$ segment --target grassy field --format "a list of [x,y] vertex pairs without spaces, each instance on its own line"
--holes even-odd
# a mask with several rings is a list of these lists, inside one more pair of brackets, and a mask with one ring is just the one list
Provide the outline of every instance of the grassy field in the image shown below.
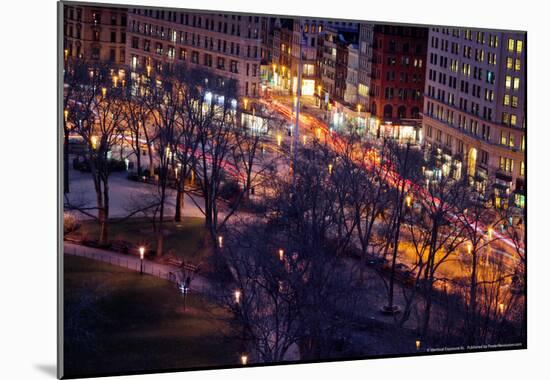
[[[174,255],[197,263],[205,258],[209,250],[202,248],[202,240],[204,232],[204,219],[191,217],[186,217],[182,222],[164,221],[164,252],[167,253],[171,251]],[[124,221],[120,222],[115,219],[109,224],[109,237],[110,241],[124,241],[140,245],[144,245],[155,251],[156,247],[156,239],[152,224],[148,220],[141,218],[132,218]],[[93,221],[83,221],[79,229],[69,234],[69,236],[77,238],[84,238],[88,240],[98,240],[99,236],[99,230],[97,222]]]
[[187,299],[187,309],[183,311],[183,299],[173,284],[159,279],[81,257],[65,256],[65,321],[65,376],[99,375],[112,373],[201,367],[238,364],[238,349],[235,342],[227,339],[229,314],[224,310],[212,304],[199,295],[189,295]]

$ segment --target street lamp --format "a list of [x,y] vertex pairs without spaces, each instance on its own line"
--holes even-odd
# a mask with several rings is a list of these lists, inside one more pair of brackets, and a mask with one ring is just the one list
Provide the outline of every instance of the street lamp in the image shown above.
[[499,303],[499,311],[502,316],[504,313],[505,306],[504,303]]
[[489,239],[492,239],[493,232],[493,228],[491,227],[489,227],[488,230],[488,235]]
[[91,141],[92,149],[94,149],[94,151],[97,147],[97,136],[91,136]]
[[472,245],[469,243],[468,242],[467,249],[468,254],[471,254],[472,250]]
[[113,87],[117,88],[115,87],[117,87],[118,79],[119,79],[118,76],[114,75],[112,79],[113,81]]
[[64,112],[64,118],[66,124],[68,117],[68,110],[65,109]]
[[278,254],[279,252],[279,258],[282,262],[284,259],[284,251],[283,249],[279,249]]
[[307,140],[307,136],[305,135],[303,135],[303,144],[305,147]]
[[185,281],[181,282],[180,287],[179,287],[181,292],[183,296],[184,302],[184,307],[183,305],[184,312],[186,309],[186,300],[187,294],[189,291],[190,290],[189,285],[187,280],[183,280]]
[[144,274],[143,273],[143,264],[145,248],[142,245],[139,249],[140,257],[140,275]]
[[409,195],[407,195],[406,198],[405,197],[407,207],[410,208],[412,203],[412,197]]
[[241,295],[241,291],[239,290],[235,290],[234,294],[235,302],[235,303],[239,304],[240,302]]
[[105,97],[106,95],[107,89],[104,87],[102,87],[101,92],[102,92],[102,96]]
[[149,65],[148,64],[146,68],[147,70],[147,76],[149,77],[151,73],[151,66]]
[[280,146],[281,146],[282,138],[281,134],[278,134],[277,137],[277,145]]
[[223,236],[219,235],[221,236],[218,236],[218,238],[219,248],[223,248]]
[[248,360],[248,356],[246,355],[242,355],[241,358],[241,362],[243,366],[246,365],[247,365]]
[[245,97],[244,99],[243,97],[243,105],[245,110],[247,109],[248,101],[249,100]]
[[329,164],[328,167],[329,174],[332,174],[333,166],[333,164]]
[[416,350],[418,351],[420,349],[421,345],[421,341],[417,339],[415,343],[416,345]]

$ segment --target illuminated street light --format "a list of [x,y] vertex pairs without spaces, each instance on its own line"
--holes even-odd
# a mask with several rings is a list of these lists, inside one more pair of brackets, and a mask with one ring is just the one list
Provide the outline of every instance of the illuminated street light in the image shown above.
[[223,236],[219,235],[221,236],[218,236],[218,240],[219,248],[223,248]]
[[319,139],[320,139],[321,135],[321,130],[318,126],[318,128],[316,128],[316,138]]
[[139,249],[140,257],[140,273],[142,276],[143,272],[143,264],[145,248],[142,245]]
[[189,284],[189,276],[187,279],[182,282],[181,283],[179,287],[184,299],[184,303],[183,308],[185,312],[186,309],[186,303],[187,293],[188,293],[190,289]]
[[67,122],[68,116],[68,110],[64,110],[64,118],[65,122]]
[[101,92],[102,92],[102,96],[105,97],[106,95],[107,89],[104,87],[102,87]]
[[492,239],[493,232],[493,228],[491,227],[489,227],[488,230],[488,235],[489,239]]
[[248,356],[246,355],[242,355],[241,358],[241,362],[243,366],[246,365],[247,365],[248,360]]
[[277,145],[280,146],[281,146],[282,138],[282,137],[279,133],[277,136]]
[[406,198],[405,197],[407,207],[409,207],[410,209],[412,202],[412,197],[409,195],[407,195]]
[[303,144],[305,147],[307,140],[307,136],[305,135],[303,135]]
[[235,290],[234,294],[235,302],[235,303],[239,304],[240,302],[241,295],[241,291],[239,290]]
[[147,76],[149,77],[151,73],[151,69],[152,69],[150,65],[147,65],[146,69],[147,71]]
[[472,246],[469,242],[467,245],[467,250],[468,254],[471,254],[472,250]]
[[333,164],[329,164],[328,167],[329,174],[332,174],[333,168]]
[[279,258],[282,262],[284,259],[284,251],[283,249],[279,249],[278,254],[279,252]]
[[420,340],[416,340],[415,345],[416,343],[416,350],[419,350],[421,346],[421,342]]
[[97,147],[97,136],[91,136],[91,141],[92,149],[94,149],[94,151]]
[[248,101],[249,100],[245,97],[244,99],[243,97],[243,105],[245,110],[247,109]]
[[67,60],[68,56],[68,49],[64,49],[64,59]]
[[504,314],[504,309],[505,307],[504,303],[499,303],[499,310],[500,314]]
[[113,81],[113,87],[115,87],[116,89],[118,82],[118,78],[119,80],[118,76],[114,75],[112,79]]

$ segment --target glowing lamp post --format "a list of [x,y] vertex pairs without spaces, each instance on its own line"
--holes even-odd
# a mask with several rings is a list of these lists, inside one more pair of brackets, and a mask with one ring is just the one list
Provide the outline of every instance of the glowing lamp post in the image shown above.
[[500,314],[503,315],[504,313],[505,306],[504,303],[499,303],[499,306],[498,304]]
[[180,285],[180,287],[179,288],[183,296],[184,303],[183,308],[185,312],[186,309],[186,298],[190,288],[187,280],[184,280]]
[[279,251],[278,252],[280,261],[283,261],[284,259],[284,251],[283,249],[279,249]]
[[493,229],[494,228],[490,227],[488,229],[488,235],[489,239],[492,239],[493,233]]
[[64,120],[66,124],[68,117],[68,110],[64,110]]
[[328,166],[328,170],[329,174],[332,174],[333,168],[333,164],[329,164]]
[[248,361],[248,356],[246,355],[241,355],[241,362],[243,366],[247,365]]
[[146,68],[147,72],[147,76],[150,77],[151,71],[151,66],[149,65],[148,64]]
[[405,199],[406,203],[406,205],[409,209],[411,207],[412,203],[412,197],[409,195],[407,195]]
[[113,79],[113,87],[115,87],[116,89],[118,82],[118,78],[119,80],[118,76],[114,75],[116,76],[113,76],[112,81]]
[[247,110],[248,100],[247,98],[243,98],[243,106],[246,111],[246,108]]
[[303,145],[305,146],[307,142],[307,137],[305,134],[303,137]]
[[241,303],[240,302],[241,296],[241,291],[239,290],[235,290],[234,295],[236,305],[237,304]]
[[93,150],[94,148],[94,151],[97,147],[97,136],[91,136],[91,144]]
[[139,249],[140,257],[140,275],[144,274],[143,273],[143,264],[145,249],[142,245]]
[[107,89],[104,87],[102,87],[101,92],[102,92],[102,96],[105,97],[107,92]]
[[279,133],[277,136],[277,145],[280,146],[281,146],[282,138],[282,137]]
[[472,251],[472,245],[469,243],[468,242],[467,249],[467,253],[470,255]]
[[218,236],[218,242],[219,248],[223,248],[223,236]]
[[421,341],[417,339],[415,343],[416,347],[417,352],[420,348],[421,346]]

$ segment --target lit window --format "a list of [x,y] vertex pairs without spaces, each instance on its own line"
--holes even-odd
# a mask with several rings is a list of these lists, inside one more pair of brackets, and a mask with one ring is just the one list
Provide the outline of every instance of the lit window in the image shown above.
[[518,106],[518,97],[516,96],[512,96],[511,105],[513,108],[517,108]]
[[506,94],[505,93],[503,103],[505,106],[509,106],[510,104],[510,95]]
[[523,161],[521,161],[520,164],[520,175],[523,176],[525,175],[525,166]]
[[511,87],[512,77],[510,76],[506,76],[505,79],[505,85],[506,89],[510,89]]
[[510,57],[508,57],[507,60],[507,65],[506,65],[509,70],[513,69],[513,59]]
[[512,52],[514,51],[514,47],[515,43],[514,39],[509,39],[508,42],[508,51]]
[[514,90],[518,90],[519,89],[520,79],[521,78],[516,77],[515,79],[514,77],[513,88]]
[[515,62],[515,69],[516,71],[520,71],[521,67],[521,64],[520,59],[516,59]]
[[516,49],[517,53],[521,53],[522,51],[522,42],[524,41],[518,40],[516,45]]
[[510,123],[512,126],[516,126],[517,120],[517,116],[515,114],[511,114],[510,117]]
[[501,137],[500,141],[501,145],[507,145],[507,137],[504,131],[501,131]]

